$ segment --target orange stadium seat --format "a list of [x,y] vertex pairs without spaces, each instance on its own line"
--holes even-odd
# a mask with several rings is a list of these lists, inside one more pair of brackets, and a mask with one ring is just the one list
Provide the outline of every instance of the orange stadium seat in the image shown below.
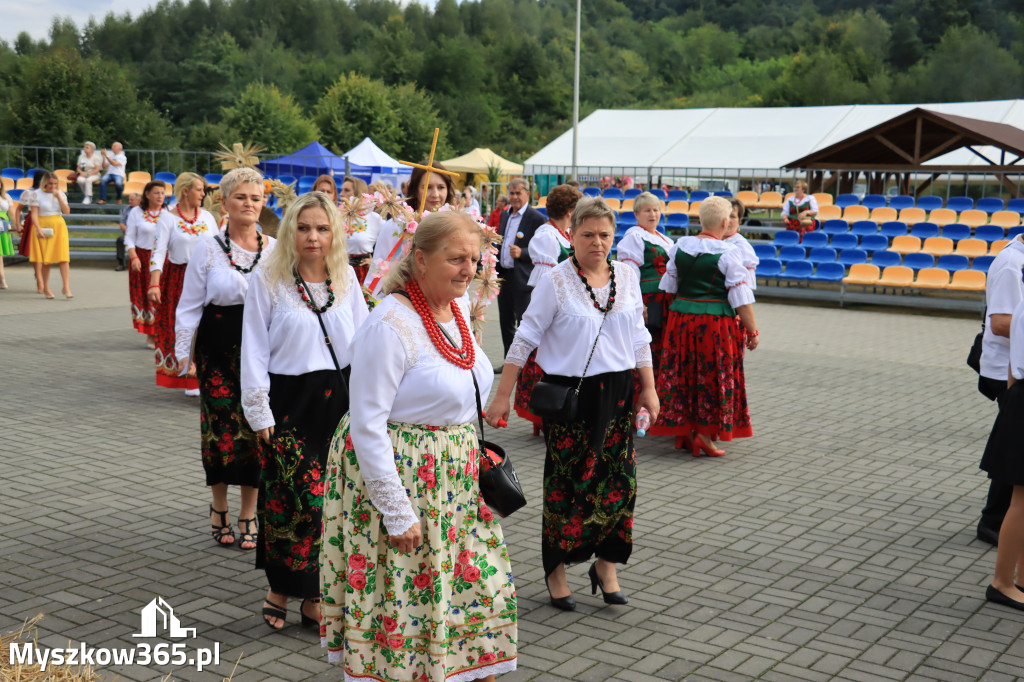
[[632,211],[633,209],[634,199],[630,198],[631,199],[626,199],[622,200],[620,207],[620,211]]
[[953,273],[952,280],[947,288],[952,289],[974,291],[984,291],[986,286],[986,277],[985,273],[977,270],[961,270]]
[[783,204],[783,197],[779,192],[771,191],[766,191],[759,195],[756,207],[768,210],[777,209],[781,209]]
[[4,177],[0,179],[0,184],[2,184],[3,190],[6,192],[15,189],[15,181],[10,178]]
[[914,281],[914,272],[910,267],[896,265],[898,266],[889,266],[884,269],[878,284],[882,286],[897,287],[905,287],[912,286]]
[[1009,242],[1009,240],[1004,239],[1002,240],[997,240],[991,243],[989,250],[989,254],[994,256],[998,254]]
[[880,268],[875,265],[864,263],[852,264],[849,273],[842,281],[846,284],[871,285],[878,283],[880,276]]
[[673,200],[668,202],[667,206],[665,210],[666,214],[683,213],[687,213],[689,206],[689,202],[682,200]]
[[861,220],[869,220],[870,213],[867,207],[860,205],[851,205],[846,208],[843,213],[843,219],[852,224],[854,222]]
[[939,289],[946,288],[950,281],[950,274],[947,270],[940,268],[923,268],[918,273],[917,279],[914,286],[918,288]]
[[834,204],[834,199],[832,195],[828,193],[814,193],[812,196],[814,197],[820,208],[826,206],[830,206]]
[[545,208],[546,204],[547,196],[543,196],[538,199],[535,208]]
[[66,169],[58,169],[52,172],[60,179],[62,179],[66,181],[68,176],[75,172],[74,170]]
[[960,240],[956,245],[954,253],[958,255],[962,255],[971,258],[986,255],[988,251],[988,243],[981,239],[970,238]]
[[870,219],[880,224],[897,220],[898,214],[895,209],[887,207],[880,207],[872,210]]
[[140,182],[144,185],[148,183],[152,180],[150,173],[143,171],[134,171],[129,173],[126,182]]
[[934,256],[940,256],[953,253],[954,245],[953,240],[947,237],[931,237],[926,239],[921,251]]
[[748,190],[737,192],[736,197],[744,206],[748,210],[753,207],[757,207],[759,198],[756,192]]
[[924,210],[916,207],[914,208],[907,208],[900,211],[899,214],[898,220],[905,223],[910,226],[912,226],[917,223],[926,221],[926,214]]
[[24,178],[18,179],[15,183],[15,189],[24,190],[31,189],[33,184],[33,178]]
[[1004,210],[993,213],[991,219],[991,224],[1006,228],[1016,227],[1021,224],[1021,216],[1017,211]]
[[702,202],[700,201],[694,201],[689,204],[689,208],[687,214],[690,218],[694,218],[699,219],[699,209]]
[[974,209],[972,209],[961,211],[958,222],[973,228],[988,224],[988,215],[985,211]]
[[956,212],[950,209],[940,208],[932,211],[929,215],[929,221],[943,227],[949,224],[957,223],[957,216]]
[[620,200],[613,198],[603,198],[604,202],[614,211],[620,211]]
[[827,205],[825,206],[819,206],[818,220],[823,221],[842,218],[842,209],[833,205]]
[[920,238],[910,235],[903,235],[894,237],[889,250],[902,254],[914,253],[921,251],[921,242]]

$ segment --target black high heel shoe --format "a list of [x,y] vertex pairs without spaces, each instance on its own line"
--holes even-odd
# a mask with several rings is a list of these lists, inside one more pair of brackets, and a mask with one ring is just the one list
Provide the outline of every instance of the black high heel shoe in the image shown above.
[[557,598],[551,595],[550,588],[548,584],[548,576],[545,576],[545,582],[549,595],[551,605],[563,611],[574,611],[576,607],[576,602],[572,594],[565,597],[561,597]]
[[304,599],[300,608],[301,622],[302,628],[314,628],[319,629],[320,625],[320,617],[315,618],[307,616],[304,609],[307,602],[316,604],[319,608],[320,600],[318,599]]
[[589,569],[588,574],[591,580],[592,590],[592,594],[596,594],[599,586],[601,590],[604,602],[608,604],[623,605],[627,604],[628,600],[621,591],[611,592],[606,592],[600,579],[597,574],[596,565],[596,561]]

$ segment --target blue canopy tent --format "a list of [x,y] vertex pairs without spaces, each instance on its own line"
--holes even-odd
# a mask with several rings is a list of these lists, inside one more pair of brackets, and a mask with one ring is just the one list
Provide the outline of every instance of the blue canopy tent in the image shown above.
[[345,169],[345,160],[328,149],[318,142],[313,142],[305,147],[287,155],[261,162],[257,167],[266,175],[276,177],[283,175],[298,177],[307,176],[318,176],[324,174],[340,177],[344,175]]
[[351,174],[358,176],[370,183],[381,181],[388,183],[397,188],[403,181],[408,179],[412,171],[411,167],[401,165],[398,161],[387,154],[376,145],[370,138],[366,137],[356,146],[342,156],[349,159]]

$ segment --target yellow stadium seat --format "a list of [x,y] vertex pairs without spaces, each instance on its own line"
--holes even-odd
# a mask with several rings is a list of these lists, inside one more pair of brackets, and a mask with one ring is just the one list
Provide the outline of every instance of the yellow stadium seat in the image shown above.
[[921,250],[921,238],[910,235],[901,235],[893,238],[889,250],[902,254],[914,253]]
[[996,240],[990,245],[989,254],[994,256],[998,254],[1009,242],[1009,240]]
[[843,213],[843,219],[852,224],[854,222],[861,220],[868,220],[870,215],[869,209],[867,207],[860,205],[851,205],[846,208]]
[[953,273],[952,280],[947,288],[959,290],[978,291],[984,291],[986,286],[986,276],[984,272],[976,270],[961,270]]
[[819,208],[826,206],[830,206],[834,204],[834,199],[832,195],[828,193],[815,193],[811,196],[813,196],[818,204]]
[[673,200],[668,202],[666,210],[665,209],[666,214],[683,213],[687,213],[690,204],[686,201],[680,200]]
[[144,185],[152,180],[150,173],[143,171],[136,171],[129,173],[126,182],[142,182]]
[[946,288],[950,281],[950,275],[949,271],[939,268],[923,268],[918,273],[917,279],[914,286],[918,288],[939,289]]
[[818,219],[822,221],[834,219],[842,219],[842,209],[833,205],[828,205],[824,206],[819,206]]
[[753,207],[757,207],[759,198],[756,192],[748,190],[737,192],[736,197],[744,206],[748,210]]
[[767,191],[759,195],[756,207],[769,210],[776,209],[781,209],[783,204],[783,197],[779,192]]
[[67,180],[68,176],[75,172],[74,170],[66,169],[58,169],[52,172],[60,179]]
[[919,208],[907,208],[900,211],[898,216],[898,220],[905,223],[910,226],[913,226],[914,224],[926,221],[926,214],[924,210]]
[[545,208],[546,206],[546,202],[547,198],[548,197],[544,196],[538,199],[535,208]]
[[0,179],[0,184],[2,184],[2,187],[5,192],[15,189],[15,181],[10,178],[4,177]]
[[991,224],[1006,228],[1016,227],[1021,224],[1021,215],[1015,211],[1004,210],[993,213],[991,219]]
[[174,186],[170,183],[165,182],[165,196],[169,198],[175,196],[174,191]]
[[929,215],[929,221],[934,223],[942,227],[946,225],[956,223],[957,221],[957,216],[956,212],[950,209],[940,208],[932,211]]
[[954,253],[958,255],[962,255],[971,258],[986,255],[988,251],[988,243],[981,239],[970,238],[960,240],[957,244]]
[[842,281],[846,284],[871,285],[878,283],[880,276],[880,270],[878,266],[872,264],[862,263],[851,265],[849,273]]
[[926,239],[921,250],[923,252],[935,256],[947,255],[953,253],[954,245],[952,239],[945,237],[931,237]]
[[690,202],[687,214],[691,219],[699,219],[699,209],[702,202],[700,201]]
[[135,193],[142,195],[143,192],[147,183],[143,182],[128,182],[124,184],[123,192],[126,196]]
[[33,184],[33,178],[28,177],[26,178],[22,178],[17,180],[15,184],[15,189],[24,190],[31,189]]
[[903,287],[912,286],[914,281],[914,272],[910,267],[904,266],[887,266],[883,271],[878,284],[882,286],[897,287]]
[[619,200],[614,198],[605,198],[604,201],[612,210],[619,211],[621,205]]
[[962,211],[960,214],[958,222],[966,225],[972,228],[988,224],[988,215],[985,211],[974,209]]
[[898,214],[895,209],[887,207],[880,207],[872,210],[870,220],[872,220],[879,224],[895,221],[897,220]]
[[629,199],[622,200],[620,208],[621,211],[632,211],[633,209],[634,199],[631,198]]

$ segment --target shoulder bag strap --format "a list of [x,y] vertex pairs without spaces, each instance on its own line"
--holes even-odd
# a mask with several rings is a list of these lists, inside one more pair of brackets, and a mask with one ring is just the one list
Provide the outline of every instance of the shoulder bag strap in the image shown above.
[[602,330],[608,314],[610,310],[606,311],[602,317],[602,321],[589,354],[588,359],[579,382],[574,391],[578,397],[582,384],[588,370]]
[[[336,356],[331,339],[327,331],[320,312],[316,310],[315,303],[312,298],[312,292],[296,269],[296,274],[310,298],[313,310],[316,316],[323,333],[323,337],[337,371],[347,392],[348,392],[348,383],[340,367],[340,364]],[[221,239],[218,235],[217,239]]]

